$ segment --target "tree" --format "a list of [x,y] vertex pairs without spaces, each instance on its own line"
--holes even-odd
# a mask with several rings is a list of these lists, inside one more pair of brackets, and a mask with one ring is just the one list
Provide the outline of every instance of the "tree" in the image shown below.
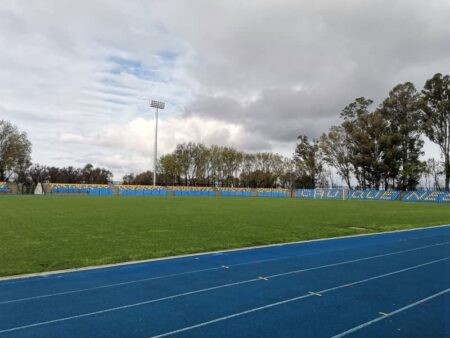
[[318,140],[314,139],[310,142],[307,136],[300,135],[298,138],[298,143],[295,150],[294,156],[294,160],[296,164],[298,171],[298,183],[301,187],[306,188],[315,188],[317,182],[320,178],[323,172],[323,163]]
[[85,183],[90,184],[94,183],[95,179],[94,166],[91,164],[86,164],[84,168],[82,170],[81,168],[82,179],[84,182]]
[[192,179],[190,184],[195,186],[200,185],[206,185],[207,166],[209,159],[209,152],[208,148],[204,145],[200,143],[195,143],[197,144],[192,144],[191,152],[190,153],[191,159],[190,163],[192,175]]
[[397,147],[398,151],[400,173],[397,182],[397,187],[402,190],[414,190],[419,182],[420,176],[425,167],[424,163],[419,159],[422,154],[423,141],[421,138],[421,133],[423,129],[422,124],[420,105],[420,95],[414,86],[410,81],[396,86],[390,91],[389,95],[383,102],[379,110],[382,115],[387,122],[387,128],[393,140],[392,147]]
[[388,169],[386,164],[387,152],[387,143],[388,137],[386,129],[387,124],[385,120],[378,110],[370,111],[369,108],[374,101],[361,97],[356,99],[343,109],[341,116],[344,120],[339,131],[344,135],[332,135],[335,140],[339,136],[344,148],[340,149],[341,153],[341,161],[345,162],[340,164],[342,174],[346,174],[345,158],[346,158],[357,181],[360,188],[365,189],[370,188],[379,190],[382,179],[387,176]]
[[89,163],[90,164],[86,164],[84,168],[78,170],[80,174],[79,183],[94,184],[108,184],[112,182],[113,174],[108,170],[104,168],[96,167]]
[[240,183],[242,186],[254,188],[275,188],[283,176],[284,158],[280,155],[267,152],[259,152],[261,153],[249,154],[242,154],[242,163],[241,168]]
[[345,132],[345,129],[341,126],[332,126],[327,134],[323,134],[319,140],[319,146],[322,152],[324,162],[336,169],[339,175],[346,183],[349,189],[351,189],[351,173],[352,169],[351,162],[351,154],[350,141]]
[[152,185],[153,183],[153,172],[151,171],[146,171],[139,174],[137,174],[132,184],[141,185]]
[[48,181],[49,177],[49,172],[47,167],[39,165],[40,164],[36,164],[32,166],[31,166],[28,171],[28,175],[33,183],[33,184],[42,183]]
[[129,174],[124,175],[122,179],[123,183],[123,184],[128,185],[130,185],[134,183],[135,177],[133,173],[129,173]]
[[423,173],[425,188],[430,189],[437,189],[437,190],[441,188],[440,183],[440,178],[442,174],[444,174],[445,169],[441,162],[440,162],[433,158],[431,158],[426,161],[426,167]]
[[60,169],[59,170],[59,182],[55,182],[58,183],[65,183],[74,184],[81,183],[83,179],[82,180],[82,176],[81,169],[70,166],[68,167],[64,167]]
[[161,184],[170,186],[177,185],[181,185],[181,168],[177,160],[177,157],[173,154],[167,154],[160,157],[159,163],[160,173],[160,178],[159,182],[163,182]]
[[10,179],[14,175],[25,172],[27,168],[29,168],[31,164],[31,142],[29,141],[25,132],[20,132],[17,127],[8,121],[0,120],[0,181],[5,181]]
[[184,178],[184,185],[188,186],[191,181],[192,177],[191,168],[192,154],[192,150],[194,143],[190,142],[188,143],[178,144],[175,149],[174,154],[176,156],[176,160],[180,168],[181,174]]
[[238,175],[237,174],[241,166],[243,159],[243,154],[235,149],[230,147],[224,147],[221,152],[222,158],[221,162],[222,164],[222,171],[223,175],[222,176],[223,180],[222,184],[226,186],[233,186],[237,185],[236,179]]
[[224,165],[223,160],[223,155],[222,157],[224,147],[221,147],[216,145],[212,145],[209,149],[209,159],[207,169],[208,185],[215,186],[223,185],[223,169]]
[[422,113],[423,129],[427,137],[433,142],[439,145],[444,161],[445,189],[449,191],[450,179],[450,76],[437,73],[431,79],[427,80],[422,91]]

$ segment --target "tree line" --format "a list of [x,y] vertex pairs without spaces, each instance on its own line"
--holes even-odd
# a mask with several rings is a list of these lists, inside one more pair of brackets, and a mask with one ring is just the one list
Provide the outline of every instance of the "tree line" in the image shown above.
[[[435,188],[439,188],[439,176],[441,172],[444,177],[444,189],[449,190],[450,174],[450,76],[437,73],[426,82],[420,93],[410,81],[396,86],[390,91],[388,97],[377,107],[372,109],[373,100],[362,97],[357,98],[343,109],[340,115],[343,123],[332,127],[317,140],[313,140],[313,144],[318,146],[319,150],[316,154],[316,165],[320,166],[322,162],[335,168],[340,177],[351,187],[353,177],[356,182],[355,186],[365,189],[383,189],[415,190],[424,176],[428,179],[433,173]],[[438,145],[441,151],[442,164],[431,161],[421,161],[425,136]]]
[[172,153],[163,155],[158,162],[157,179],[158,184],[167,185],[206,186],[237,187],[273,187],[278,186],[291,187],[295,178],[295,168],[293,160],[278,154],[268,152],[248,153],[240,151],[234,148],[214,145],[208,147],[201,143],[190,142],[178,144]]
[[[449,189],[450,177],[450,76],[438,73],[428,80],[419,92],[411,82],[402,83],[394,87],[380,105],[373,107],[373,100],[363,97],[357,98],[344,107],[340,114],[341,123],[332,127],[318,138],[311,139],[304,135],[299,135],[292,159],[268,152],[251,154],[239,151],[233,148],[216,146],[207,147],[200,143],[187,143],[179,144],[174,151],[161,157],[159,162],[157,179],[160,184],[168,185],[265,187],[305,188],[328,187],[336,185],[331,167],[348,188],[414,190],[421,184],[424,188]],[[441,162],[435,159],[421,160],[425,137],[438,145],[441,151]],[[443,187],[439,182],[442,175],[444,179]],[[150,174],[147,181],[151,181]]]
[[91,184],[107,184],[112,183],[113,177],[112,172],[104,168],[95,167],[91,164],[87,164],[81,168],[72,167],[72,166],[65,167],[43,166],[37,164],[32,166],[27,170],[24,182],[33,183],[35,184],[39,182],[63,183],[80,184],[78,183]]
[[[269,188],[273,187],[298,188],[332,187],[340,184],[336,179],[336,173],[348,188],[413,190],[421,185],[427,188],[440,188],[449,189],[450,179],[450,76],[438,73],[425,82],[423,89],[417,90],[410,81],[395,86],[378,106],[374,107],[373,100],[363,97],[357,98],[342,109],[339,123],[317,138],[310,138],[306,135],[299,135],[292,158],[268,152],[249,153],[230,147],[189,142],[178,144],[173,152],[161,156],[157,164],[157,184],[164,185],[206,186]],[[31,144],[26,135],[10,122],[0,120],[0,181],[71,183],[92,183],[103,184],[112,182],[112,173],[104,168],[95,168],[91,163],[82,168],[66,167],[62,168],[31,165]],[[124,184],[153,184],[153,172],[147,171],[139,174],[129,173],[123,177]],[[425,137],[437,144],[441,152],[441,159],[422,160]],[[441,176],[444,182],[441,186]]]

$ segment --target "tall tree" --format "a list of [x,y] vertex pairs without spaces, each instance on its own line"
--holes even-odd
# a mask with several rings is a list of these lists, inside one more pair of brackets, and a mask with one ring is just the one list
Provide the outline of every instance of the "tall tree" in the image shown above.
[[426,167],[423,173],[423,178],[425,187],[428,189],[441,189],[440,180],[442,174],[444,174],[445,170],[445,169],[441,162],[435,159],[436,158],[431,158],[426,161]]
[[423,112],[422,116],[423,122],[423,128],[426,135],[431,141],[439,145],[444,159],[445,189],[449,191],[450,179],[450,76],[437,73],[431,79],[427,80],[422,91],[422,104]]
[[[379,110],[388,124],[387,127],[392,138],[398,141],[400,172],[397,183],[397,187],[402,190],[414,190],[418,184],[421,174],[425,167],[420,158],[422,154],[423,141],[421,138],[422,129],[420,103],[420,96],[415,87],[410,81],[396,86],[390,91],[389,95],[382,103]],[[395,147],[397,142],[394,142],[391,146]]]
[[175,149],[174,154],[176,156],[177,162],[180,168],[182,176],[184,176],[184,182],[186,186],[190,185],[192,178],[192,155],[194,144],[193,142],[178,144]]
[[223,173],[223,185],[228,186],[233,186],[238,185],[236,181],[238,170],[240,169],[243,159],[243,154],[235,149],[230,147],[224,147],[222,150],[222,161],[223,167],[222,165]]
[[8,121],[0,120],[0,181],[5,181],[10,179],[14,175],[18,175],[26,171],[26,169],[30,167],[31,163],[31,142],[29,141],[25,132],[20,132],[18,128]]
[[49,172],[47,167],[39,165],[40,164],[35,164],[29,168],[28,171],[28,175],[34,184],[46,182],[49,178]]
[[135,177],[133,173],[129,173],[129,174],[124,175],[122,179],[123,183],[123,184],[128,185],[134,184]]
[[369,108],[374,101],[361,97],[356,99],[343,109],[341,116],[344,120],[341,126],[344,134],[343,138],[348,148],[347,158],[352,167],[353,172],[360,188],[365,189],[370,188],[375,189],[379,189],[382,178],[386,176],[387,167],[385,162],[386,156],[386,144],[387,140],[386,129],[386,122],[378,110],[372,112]]
[[315,188],[317,183],[323,172],[323,163],[318,140],[314,139],[310,142],[307,136],[301,135],[298,138],[298,142],[294,154],[294,158],[298,171],[298,184],[304,188]]
[[153,183],[153,172],[151,171],[146,171],[139,174],[138,173],[134,179],[132,184],[141,185],[152,185]]
[[319,146],[323,154],[323,161],[337,170],[337,172],[346,183],[349,189],[351,189],[351,173],[352,169],[351,162],[351,144],[343,126],[332,126],[328,133],[322,135],[319,140]]
[[181,185],[181,168],[177,160],[177,157],[173,154],[167,154],[160,157],[159,164],[161,178],[160,182],[164,185],[170,185],[168,186],[177,185]]

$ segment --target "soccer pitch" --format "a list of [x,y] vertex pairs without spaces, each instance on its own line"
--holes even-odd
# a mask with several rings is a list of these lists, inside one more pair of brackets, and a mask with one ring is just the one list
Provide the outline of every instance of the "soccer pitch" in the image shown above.
[[0,276],[73,268],[224,249],[385,231],[450,223],[450,204],[440,204],[370,201],[347,201],[294,199],[290,198],[147,197],[27,196],[0,196]]

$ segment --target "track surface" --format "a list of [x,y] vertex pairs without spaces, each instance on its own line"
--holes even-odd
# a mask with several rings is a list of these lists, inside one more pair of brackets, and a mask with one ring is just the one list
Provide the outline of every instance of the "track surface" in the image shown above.
[[188,337],[326,337],[340,336],[359,337],[450,337],[450,225],[401,232],[309,242],[178,258],[52,275],[10,280],[0,282],[0,337],[142,337],[165,336]]

